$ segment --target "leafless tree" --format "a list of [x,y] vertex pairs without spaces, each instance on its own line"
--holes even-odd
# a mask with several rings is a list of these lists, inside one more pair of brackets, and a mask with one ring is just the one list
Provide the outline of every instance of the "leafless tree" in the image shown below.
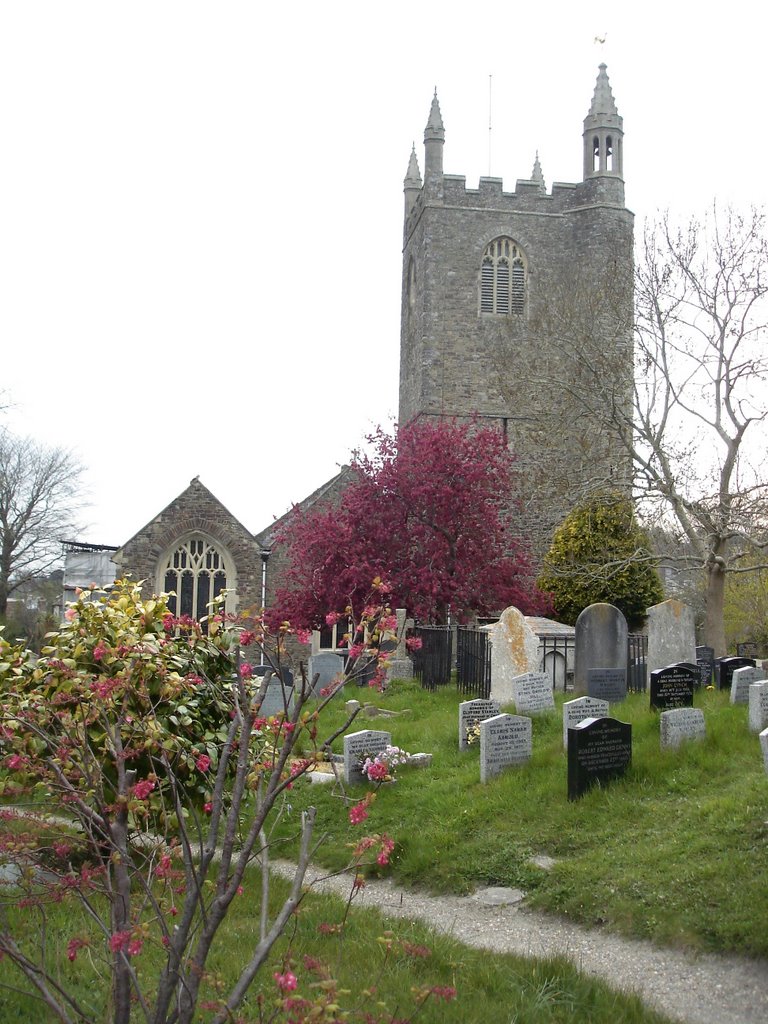
[[17,588],[30,579],[47,574],[60,556],[62,540],[74,530],[81,505],[80,501],[82,468],[70,452],[60,448],[49,448],[32,439],[18,436],[5,429],[0,429],[0,615],[5,616],[9,598]]
[[[762,461],[766,440],[768,349],[768,248],[765,211],[754,209],[746,214],[714,208],[709,214],[679,227],[666,215],[647,225],[637,246],[634,279],[608,258],[603,279],[584,282],[575,277],[561,281],[539,325],[555,342],[563,357],[561,364],[536,375],[536,385],[571,416],[578,409],[587,430],[608,431],[631,457],[637,501],[644,520],[664,528],[676,542],[675,563],[682,569],[697,568],[703,575],[705,598],[704,640],[719,653],[725,653],[723,605],[726,573],[752,571],[766,563],[758,554],[768,548],[768,477]],[[634,289],[634,335],[626,330],[627,289]],[[625,348],[628,336],[634,338],[634,374]],[[612,335],[621,340],[617,346],[605,342]]]

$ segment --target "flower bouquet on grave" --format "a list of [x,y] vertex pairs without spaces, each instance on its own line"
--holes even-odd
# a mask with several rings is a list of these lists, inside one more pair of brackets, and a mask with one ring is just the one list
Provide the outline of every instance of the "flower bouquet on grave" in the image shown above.
[[410,754],[395,746],[389,745],[385,749],[373,755],[367,756],[361,759],[360,768],[363,775],[367,777],[369,781],[379,783],[394,781],[394,776],[396,768],[409,762]]

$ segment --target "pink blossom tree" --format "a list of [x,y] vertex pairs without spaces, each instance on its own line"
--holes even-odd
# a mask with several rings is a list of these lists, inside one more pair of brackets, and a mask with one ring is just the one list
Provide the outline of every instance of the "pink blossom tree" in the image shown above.
[[328,609],[343,613],[348,606],[358,607],[373,577],[382,577],[390,585],[390,604],[406,608],[423,621],[444,621],[449,608],[453,617],[461,621],[474,613],[489,613],[511,604],[530,614],[546,610],[547,598],[537,590],[526,545],[514,532],[514,460],[499,431],[471,423],[419,420],[389,434],[380,428],[369,439],[371,452],[354,454],[355,477],[342,494],[338,507],[294,512],[280,538],[287,547],[289,565],[283,586],[278,590],[272,615],[300,626],[320,626]]

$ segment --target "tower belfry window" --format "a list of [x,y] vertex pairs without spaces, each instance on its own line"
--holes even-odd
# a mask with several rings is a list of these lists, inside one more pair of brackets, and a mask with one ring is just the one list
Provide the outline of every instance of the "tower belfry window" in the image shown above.
[[524,256],[515,242],[511,238],[502,237],[494,240],[487,246],[482,259],[480,279],[480,314],[523,315],[525,307],[525,292],[526,272]]
[[180,616],[186,615],[199,620],[209,614],[208,604],[221,594],[228,586],[228,567],[224,556],[208,539],[195,533],[181,542],[169,556],[162,570],[163,588],[166,592],[174,592],[176,596],[169,599],[169,609],[172,614]]

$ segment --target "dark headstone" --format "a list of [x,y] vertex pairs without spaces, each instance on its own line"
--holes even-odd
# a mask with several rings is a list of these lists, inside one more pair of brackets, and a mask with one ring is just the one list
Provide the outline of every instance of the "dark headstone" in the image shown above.
[[741,656],[753,658],[757,659],[759,651],[759,645],[753,641],[749,641],[747,642],[737,643],[737,656]]
[[606,782],[624,775],[630,762],[632,746],[630,725],[611,718],[585,719],[568,732],[568,800],[578,800],[593,784]]
[[626,668],[592,668],[587,671],[587,690],[590,697],[614,703],[624,701],[627,695]]
[[662,711],[674,708],[689,707],[693,706],[694,693],[700,684],[700,675],[698,667],[683,663],[664,668],[651,673],[650,684],[650,707]]
[[714,649],[708,646],[698,646],[696,649],[696,660],[700,670],[701,676],[701,686],[706,687],[712,685],[713,675],[715,662]]
[[730,691],[732,682],[733,671],[738,668],[745,667],[756,667],[756,660],[752,658],[733,656],[728,656],[715,660],[715,672],[718,690],[723,690]]

